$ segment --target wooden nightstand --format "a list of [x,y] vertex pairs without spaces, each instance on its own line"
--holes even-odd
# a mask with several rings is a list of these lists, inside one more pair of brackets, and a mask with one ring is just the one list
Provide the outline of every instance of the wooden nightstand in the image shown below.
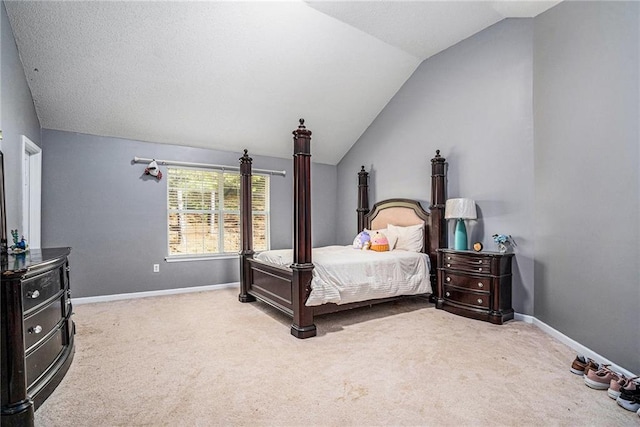
[[511,305],[512,291],[512,274],[511,263],[513,254],[493,252],[460,251],[449,249],[439,249],[437,255],[437,275],[438,297],[436,301],[436,308],[467,317],[491,322],[497,325],[514,318],[514,312]]

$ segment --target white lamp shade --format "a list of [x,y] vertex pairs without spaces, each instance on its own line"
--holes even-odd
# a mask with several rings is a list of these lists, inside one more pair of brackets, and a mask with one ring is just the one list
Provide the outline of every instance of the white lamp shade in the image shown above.
[[445,207],[445,219],[477,219],[476,205],[474,200],[466,198],[456,198],[454,199],[447,199]]

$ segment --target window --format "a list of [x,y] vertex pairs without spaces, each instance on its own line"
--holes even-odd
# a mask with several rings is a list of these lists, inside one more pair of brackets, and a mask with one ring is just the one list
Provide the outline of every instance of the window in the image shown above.
[[[191,255],[206,255],[230,253],[237,253],[240,249],[240,176],[238,172],[229,172],[169,167],[167,171],[168,205],[168,228],[169,256]],[[269,249],[269,175],[252,175],[253,242],[256,251]]]

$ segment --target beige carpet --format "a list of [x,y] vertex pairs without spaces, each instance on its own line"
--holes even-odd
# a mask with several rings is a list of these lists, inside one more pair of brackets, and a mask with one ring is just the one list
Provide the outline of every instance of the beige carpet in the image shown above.
[[299,341],[289,334],[290,320],[262,303],[239,304],[236,288],[215,291],[75,306],[76,357],[65,379],[36,413],[36,426],[114,426],[315,425],[339,426],[408,425],[468,425],[517,426],[521,425],[612,426],[640,425],[640,417],[621,408],[603,392],[586,387],[580,377],[568,372],[575,353],[530,324],[512,321],[502,326],[467,319],[436,309],[427,302],[414,300],[326,316],[316,320],[319,336]]

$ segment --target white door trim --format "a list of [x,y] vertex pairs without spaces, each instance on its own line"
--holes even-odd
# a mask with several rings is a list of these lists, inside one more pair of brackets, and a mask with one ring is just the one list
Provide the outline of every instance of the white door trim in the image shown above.
[[41,148],[24,135],[21,136],[22,150],[21,173],[23,202],[22,203],[22,232],[30,248],[38,250],[41,246],[41,204],[42,158],[42,152]]

